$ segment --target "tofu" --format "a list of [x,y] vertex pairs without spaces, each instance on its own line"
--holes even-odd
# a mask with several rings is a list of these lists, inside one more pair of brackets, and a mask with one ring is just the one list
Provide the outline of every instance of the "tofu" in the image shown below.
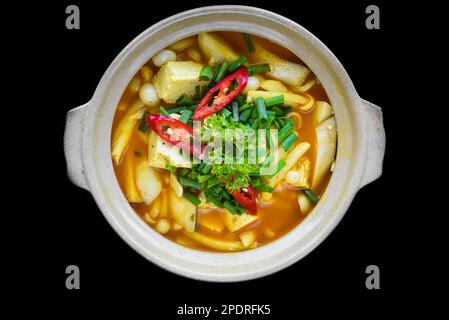
[[175,103],[178,98],[183,94],[191,98],[195,95],[195,87],[198,85],[202,86],[207,85],[210,81],[200,81],[199,78],[200,73],[203,66],[202,64],[190,61],[169,61],[162,66],[153,79],[153,83],[156,89],[158,96],[167,103]]
[[222,213],[222,218],[224,223],[231,233],[239,230],[258,220],[260,216],[256,215],[252,215],[245,213],[240,214],[242,215],[233,214],[226,210],[225,209]]
[[180,149],[165,141],[160,137],[158,136],[156,132],[152,131],[151,130],[149,140],[148,161],[148,165],[153,167],[166,169],[166,163],[168,163],[175,167],[187,168],[191,168],[192,166],[189,155],[183,155]]

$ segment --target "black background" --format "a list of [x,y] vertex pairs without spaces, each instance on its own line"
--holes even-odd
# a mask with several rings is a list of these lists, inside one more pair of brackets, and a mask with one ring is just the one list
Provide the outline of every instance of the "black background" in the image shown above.
[[[317,2],[248,1],[239,3],[257,6],[283,15],[299,23],[323,41],[344,65],[361,97],[382,107],[387,137],[387,149],[382,177],[359,192],[341,223],[321,245],[298,263],[273,275],[256,280],[231,284],[209,283],[191,280],[169,273],[152,264],[131,249],[108,225],[89,193],[72,185],[67,177],[62,145],[66,111],[89,101],[102,75],[118,53],[136,36],[154,23],[173,14],[203,5],[221,3],[217,1],[187,1],[181,2],[125,1],[115,3],[93,3],[85,1],[62,1],[57,4],[24,4],[13,10],[19,14],[5,31],[16,31],[25,36],[22,41],[14,40],[22,48],[13,53],[25,62],[17,77],[33,85],[36,95],[32,97],[17,96],[33,109],[32,134],[27,133],[27,149],[22,160],[32,166],[28,176],[35,184],[31,192],[22,180],[16,188],[21,222],[29,236],[14,260],[8,264],[21,274],[14,279],[19,298],[29,294],[30,300],[46,311],[54,311],[54,307],[61,306],[71,313],[87,314],[86,307],[95,307],[101,311],[138,310],[146,312],[146,319],[175,319],[177,307],[184,304],[218,306],[222,304],[271,304],[271,315],[259,318],[277,319],[299,317],[307,310],[318,315],[330,311],[340,314],[355,313],[355,306],[365,309],[358,316],[386,314],[387,307],[400,306],[398,298],[406,295],[412,298],[420,296],[419,284],[423,281],[422,271],[408,253],[420,249],[420,244],[408,236],[422,204],[419,200],[410,205],[413,194],[403,195],[398,193],[399,180],[407,184],[412,163],[403,161],[403,155],[410,150],[409,134],[404,131],[416,106],[402,98],[412,90],[408,83],[419,77],[409,66],[419,61],[416,56],[423,47],[413,45],[423,37],[414,23],[427,16],[426,8],[400,4],[395,7],[382,1],[363,1],[351,3]],[[65,287],[65,267],[71,264],[79,265],[81,273],[81,289],[68,291]],[[81,30],[65,29],[65,7],[70,4],[78,4],[81,14]],[[378,4],[381,16],[381,30],[366,30],[365,25],[365,8],[370,4]],[[365,289],[365,267],[371,264],[379,265],[381,273],[381,290]],[[249,319],[255,317],[231,317]]]

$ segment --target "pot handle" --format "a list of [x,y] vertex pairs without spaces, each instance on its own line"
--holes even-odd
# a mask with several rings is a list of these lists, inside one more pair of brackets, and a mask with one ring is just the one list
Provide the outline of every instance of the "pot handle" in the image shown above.
[[75,185],[84,189],[88,190],[88,187],[84,172],[82,160],[82,136],[84,117],[90,102],[73,109],[68,112],[66,118],[66,125],[64,135],[64,152],[66,160],[68,177]]
[[381,108],[365,100],[362,99],[362,104],[365,110],[365,125],[367,126],[368,138],[368,147],[364,173],[361,180],[360,187],[361,188],[377,179],[381,176],[386,142],[385,132],[383,124],[383,117]]

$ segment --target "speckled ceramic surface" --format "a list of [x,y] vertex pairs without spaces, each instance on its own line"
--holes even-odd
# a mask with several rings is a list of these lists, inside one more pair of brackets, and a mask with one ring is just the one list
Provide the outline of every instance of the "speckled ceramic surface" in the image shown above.
[[[333,54],[314,36],[298,24],[274,13],[257,8],[242,6],[211,6],[184,12],[166,19],[148,28],[128,45],[117,57],[104,74],[92,99],[86,104],[68,112],[65,136],[65,151],[69,178],[77,185],[90,191],[106,219],[117,233],[133,248],[147,259],[165,269],[187,277],[209,281],[238,281],[256,278],[278,271],[301,259],[322,242],[340,221],[358,190],[381,175],[385,144],[385,135],[383,127],[381,110],[376,106],[361,99],[358,95],[347,73]],[[278,240],[256,249],[235,253],[208,253],[183,247],[163,237],[143,222],[131,208],[121,190],[114,174],[110,153],[110,139],[112,122],[116,106],[129,81],[142,65],[156,53],[175,41],[201,32],[223,30],[252,33],[269,39],[292,51],[308,65],[322,83],[334,108],[338,130],[338,146],[335,169],[325,193],[315,208],[299,226]]]

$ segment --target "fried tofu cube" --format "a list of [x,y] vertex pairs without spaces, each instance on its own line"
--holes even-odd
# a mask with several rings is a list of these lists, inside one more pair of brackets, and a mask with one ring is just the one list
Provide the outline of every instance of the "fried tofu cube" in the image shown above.
[[183,154],[181,149],[175,147],[168,142],[159,137],[154,131],[151,130],[149,140],[148,165],[157,168],[166,168],[167,163],[171,164],[172,166],[186,168],[191,168],[192,166],[189,155]]
[[198,85],[202,86],[207,85],[210,81],[200,81],[199,78],[200,73],[203,66],[202,64],[190,61],[169,61],[162,66],[153,79],[153,83],[156,89],[158,96],[167,103],[175,103],[178,98],[183,94],[192,98],[195,94],[195,87]]

